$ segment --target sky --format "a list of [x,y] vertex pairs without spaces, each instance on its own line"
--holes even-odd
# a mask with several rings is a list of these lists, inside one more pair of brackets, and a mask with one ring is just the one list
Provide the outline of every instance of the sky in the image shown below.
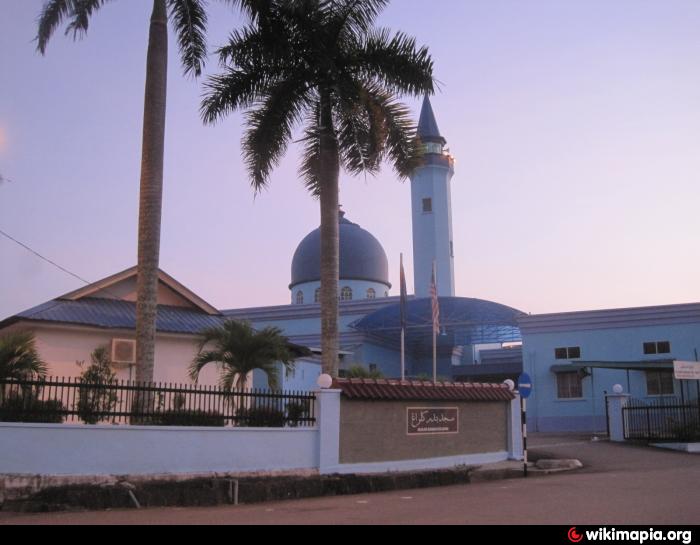
[[[699,302],[700,163],[700,3],[695,0],[434,0],[393,0],[377,24],[408,33],[430,48],[440,89],[432,101],[437,121],[457,164],[452,184],[456,295],[491,300],[533,313]],[[36,53],[34,39],[42,0],[4,0],[0,1],[0,172],[8,181],[0,182],[0,229],[78,276],[93,282],[135,264],[143,97],[149,2],[124,0],[107,3],[93,18],[86,38],[77,42],[57,31],[44,57]],[[308,195],[297,175],[299,150],[291,147],[264,192],[254,197],[241,161],[242,116],[237,113],[215,126],[203,126],[198,114],[202,80],[183,77],[171,33],[168,90],[161,268],[219,309],[288,304],[291,259],[298,242],[319,224],[318,202]],[[388,255],[393,294],[398,294],[399,254],[404,252],[409,292],[412,285],[410,186],[386,168],[376,177],[341,176],[341,202],[349,219],[376,235]],[[0,235],[0,319],[85,285]],[[238,15],[222,3],[210,1],[210,44],[213,51],[240,22]],[[405,98],[417,117],[421,99]],[[205,72],[215,74],[218,66],[212,55]]]

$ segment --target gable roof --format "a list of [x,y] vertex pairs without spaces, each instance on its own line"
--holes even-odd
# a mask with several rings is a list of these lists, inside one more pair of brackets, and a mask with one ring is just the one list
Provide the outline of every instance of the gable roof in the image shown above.
[[[89,297],[101,291],[109,291],[109,288],[119,283],[131,278],[135,278],[137,274],[137,267],[134,266],[130,268],[58,297],[57,299],[62,300],[76,301],[86,297]],[[204,312],[211,315],[219,315],[220,313],[216,308],[207,302],[169,275],[160,269],[158,275],[159,282],[171,289],[181,297]]]
[[[56,299],[39,305],[0,322],[0,329],[18,322],[24,321],[85,326],[109,329],[136,329],[136,306],[134,302],[103,298],[84,297],[77,300]],[[196,309],[162,305],[158,305],[156,327],[157,332],[188,334],[198,334],[203,328],[219,326],[224,319],[221,315],[214,316]]]

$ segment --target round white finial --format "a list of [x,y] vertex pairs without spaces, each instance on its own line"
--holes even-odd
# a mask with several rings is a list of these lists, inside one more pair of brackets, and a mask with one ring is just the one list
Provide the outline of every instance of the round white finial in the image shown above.
[[322,374],[318,377],[317,382],[318,386],[322,389],[327,389],[331,387],[333,380],[331,376],[327,374]]
[[624,390],[622,385],[620,384],[617,384],[613,385],[612,389],[615,394],[621,394]]
[[503,383],[504,384],[512,391],[515,389],[515,385],[514,381],[510,379],[506,379]]

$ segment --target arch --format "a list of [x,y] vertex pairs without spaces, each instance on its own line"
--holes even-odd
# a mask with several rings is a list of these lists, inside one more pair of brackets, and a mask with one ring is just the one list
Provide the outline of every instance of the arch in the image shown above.
[[376,297],[376,291],[372,288],[368,288],[366,292],[366,298],[369,299],[375,299]]
[[346,286],[341,289],[340,300],[343,301],[348,301],[353,299],[353,295],[352,290],[349,286]]
[[304,296],[303,291],[299,290],[296,294],[296,304],[300,304],[298,305],[304,304]]

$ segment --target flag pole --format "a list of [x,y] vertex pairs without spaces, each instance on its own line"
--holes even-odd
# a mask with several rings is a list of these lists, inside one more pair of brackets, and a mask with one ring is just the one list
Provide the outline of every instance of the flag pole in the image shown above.
[[[437,383],[437,352],[436,348],[437,338],[437,330],[435,322],[435,319],[433,319],[433,383]],[[433,268],[432,275],[433,279],[434,299],[437,300],[437,290],[436,267],[436,263],[437,262],[433,261]]]
[[406,308],[405,310],[407,296],[406,291],[405,278],[403,266],[403,254],[400,252],[400,298],[401,342],[401,381],[405,381],[405,336]]

